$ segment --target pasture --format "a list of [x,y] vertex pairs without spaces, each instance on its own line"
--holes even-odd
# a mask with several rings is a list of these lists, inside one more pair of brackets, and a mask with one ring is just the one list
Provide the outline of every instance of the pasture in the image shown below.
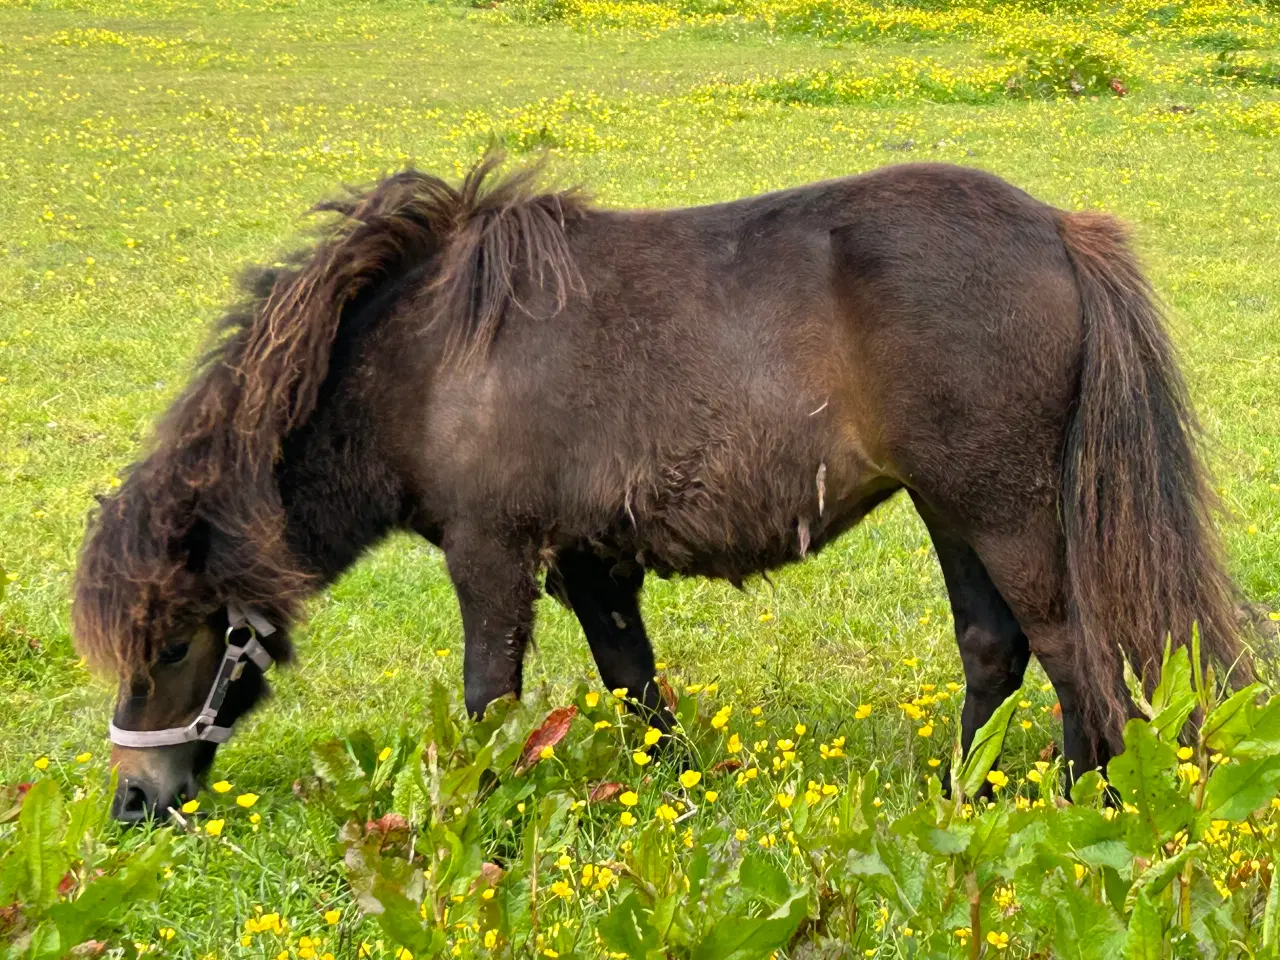
[[[1232,576],[1249,601],[1271,611],[1280,605],[1280,7],[1257,0],[1030,4],[801,0],[509,0],[492,4],[283,0],[9,0],[0,9],[0,786],[0,854],[15,860],[14,785],[34,779],[92,791],[106,782],[111,683],[91,676],[69,641],[68,588],[92,495],[112,489],[190,370],[243,265],[271,261],[304,241],[309,205],[407,164],[457,178],[495,137],[518,164],[546,154],[549,181],[582,184],[605,206],[676,206],[719,201],[910,160],[977,165],[1064,209],[1103,208],[1131,222],[1153,284],[1164,297],[1205,434]],[[120,910],[110,949],[182,957],[457,956],[755,956],[749,944],[699,943],[698,923],[739,925],[759,944],[785,927],[780,956],[1107,956],[1139,922],[1156,931],[1157,956],[1190,956],[1198,939],[1216,956],[1270,956],[1280,902],[1270,878],[1277,833],[1265,807],[1280,775],[1269,752],[1222,765],[1260,763],[1262,792],[1207,815],[1203,785],[1228,747],[1202,742],[1173,780],[1117,814],[1082,794],[1075,865],[1045,867],[1037,890],[1018,871],[1042,855],[1013,842],[1009,818],[1055,808],[1046,747],[1059,738],[1052,691],[1034,667],[1013,710],[994,806],[953,812],[968,844],[979,816],[1005,817],[1000,852],[915,845],[931,781],[950,760],[963,685],[945,590],[923,524],[899,497],[821,555],[746,586],[649,578],[643,606],[661,669],[682,703],[683,745],[659,754],[614,714],[573,615],[543,598],[526,675],[527,704],[498,727],[494,747],[512,762],[549,709],[573,703],[583,714],[544,759],[480,792],[481,746],[461,722],[461,623],[440,554],[409,536],[391,538],[311,604],[296,667],[275,674],[274,695],[225,748],[186,830],[97,831],[79,854],[90,867],[156,849],[166,862],[156,889]],[[408,839],[388,837],[377,857],[341,826],[392,811],[448,832],[421,844],[457,852],[428,864],[427,894],[396,873]],[[1107,826],[1184,800],[1198,813],[1118,853]],[[424,735],[447,753],[456,810],[414,789]],[[715,888],[701,920],[667,916],[693,883]],[[416,908],[379,923],[359,909],[393,888]],[[1182,854],[1203,843],[1131,904],[1144,863]],[[904,824],[870,853],[857,845],[879,817]],[[980,889],[977,938],[970,918],[969,875]],[[848,875],[814,866],[836,849]],[[587,803],[602,781],[626,792]],[[481,859],[504,864],[501,882],[480,870]],[[0,911],[0,933],[21,923]]]

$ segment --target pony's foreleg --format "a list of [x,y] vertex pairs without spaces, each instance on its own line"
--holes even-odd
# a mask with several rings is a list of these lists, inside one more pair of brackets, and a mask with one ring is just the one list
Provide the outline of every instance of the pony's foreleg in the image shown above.
[[672,718],[663,708],[662,697],[655,678],[656,671],[653,650],[642,619],[638,599],[644,576],[643,568],[634,565],[627,569],[616,568],[611,561],[586,551],[562,551],[556,558],[555,572],[563,599],[575,613],[584,631],[603,682],[610,691],[625,687],[629,698],[638,703],[655,727],[668,729]]
[[535,566],[531,550],[510,546],[497,539],[472,532],[449,531],[443,540],[446,562],[459,601],[465,638],[464,665],[465,702],[469,713],[479,718],[491,701],[510,694],[519,697],[521,692],[523,656],[532,632],[534,601],[538,592],[534,574]]

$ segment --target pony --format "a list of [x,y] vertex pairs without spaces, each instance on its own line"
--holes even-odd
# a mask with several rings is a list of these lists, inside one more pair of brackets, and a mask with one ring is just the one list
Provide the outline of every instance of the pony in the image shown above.
[[1182,646],[1198,627],[1203,654],[1247,674],[1190,403],[1156,299],[1119,222],[1102,213],[1058,211],[986,172],[941,164],[909,164],[709,206],[662,210],[605,210],[577,190],[542,190],[533,170],[498,175],[499,157],[487,156],[457,185],[411,169],[317,208],[332,215],[310,250],[254,275],[194,377],[160,421],[146,453],[92,516],[74,584],[73,625],[80,651],[118,676],[113,759],[121,772],[114,813],[129,822],[171,807],[197,791],[221,741],[266,692],[265,666],[291,659],[289,632],[305,602],[390,531],[411,530],[442,549],[463,617],[465,706],[477,716],[497,697],[519,695],[535,600],[543,588],[576,612],[606,688],[624,688],[664,723],[654,657],[637,602],[646,574],[720,577],[736,583],[818,552],[896,492],[905,490],[928,528],[948,590],[966,683],[961,746],[1019,685],[1034,653],[1061,701],[1064,754],[1075,774],[1105,765],[1135,709],[1124,680],[1125,664],[1154,685],[1166,638]]

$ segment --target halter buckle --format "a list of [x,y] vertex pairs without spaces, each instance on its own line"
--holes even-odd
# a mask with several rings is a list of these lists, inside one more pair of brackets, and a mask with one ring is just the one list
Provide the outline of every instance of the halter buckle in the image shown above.
[[[225,649],[213,683],[202,707],[195,719],[185,726],[154,730],[127,730],[117,727],[113,722],[109,724],[109,738],[113,744],[129,748],[145,748],[176,745],[196,741],[223,743],[230,738],[233,728],[217,726],[216,720],[230,686],[242,676],[246,660],[252,661],[263,673],[275,660],[257,638],[269,635],[276,630],[261,614],[234,601],[227,603],[228,626],[225,636]],[[243,643],[237,644],[232,639],[237,630],[245,630],[248,634]]]

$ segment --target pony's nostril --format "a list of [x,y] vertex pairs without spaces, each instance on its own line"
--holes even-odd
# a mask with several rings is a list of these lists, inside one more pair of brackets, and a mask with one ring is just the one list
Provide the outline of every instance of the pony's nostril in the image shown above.
[[132,783],[123,784],[117,792],[113,806],[113,816],[118,820],[128,823],[135,823],[145,819],[154,811],[154,801],[143,787]]

